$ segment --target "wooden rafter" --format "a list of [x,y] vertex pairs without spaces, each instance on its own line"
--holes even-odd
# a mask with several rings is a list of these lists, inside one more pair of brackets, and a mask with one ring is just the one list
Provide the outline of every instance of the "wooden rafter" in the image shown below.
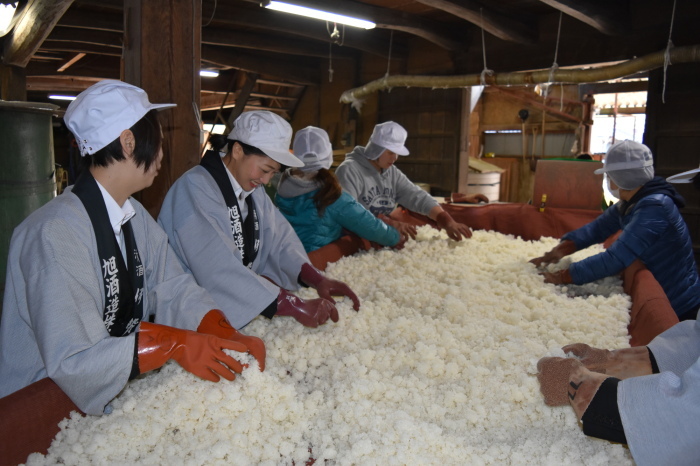
[[[331,2],[324,0],[302,0],[295,3],[303,6],[326,11],[330,10],[334,13],[372,21],[380,28],[402,31],[425,39],[447,50],[455,51],[460,49],[464,46],[445,25],[405,13],[400,13],[395,10],[344,0],[335,0]],[[260,0],[245,0],[259,5]]]
[[433,8],[445,11],[453,15],[463,19],[479,27],[483,26],[484,30],[501,39],[508,41],[532,44],[536,43],[537,38],[537,34],[536,30],[527,24],[505,16],[497,12],[486,7],[488,2],[482,4],[473,0],[461,0],[458,2],[451,0],[415,0],[421,3],[427,5]]
[[6,65],[12,65],[24,68],[49,34],[64,13],[72,4],[74,0],[34,0],[21,12],[21,16],[10,33],[4,39],[2,63]]
[[565,14],[585,23],[606,34],[611,35],[617,35],[624,31],[628,27],[622,22],[625,12],[618,2],[592,2],[588,0],[538,0],[556,9],[561,11]]

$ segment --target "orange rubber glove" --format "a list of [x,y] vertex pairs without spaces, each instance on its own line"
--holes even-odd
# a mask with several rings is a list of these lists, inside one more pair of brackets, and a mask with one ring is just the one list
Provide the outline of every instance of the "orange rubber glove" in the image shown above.
[[448,237],[456,241],[461,241],[462,237],[467,238],[471,238],[472,232],[469,227],[454,220],[449,213],[445,211],[442,211],[437,214],[436,221],[439,229],[445,229]]
[[564,257],[572,254],[577,251],[575,243],[571,240],[564,240],[551,250],[542,256],[529,261],[536,266],[547,265],[551,263],[557,263]]
[[216,382],[222,377],[230,381],[235,379],[234,372],[241,373],[243,369],[242,365],[232,357],[223,352],[223,348],[244,353],[247,349],[242,343],[226,340],[215,336],[142,321],[138,335],[138,355],[139,373],[143,373],[162,367],[168,360],[173,359],[187,371],[204,379]]
[[337,310],[333,304],[327,300],[322,298],[307,300],[306,301],[290,293],[281,288],[277,301],[277,310],[276,315],[281,316],[289,316],[293,317],[304,326],[315,328],[325,323],[329,318],[334,322],[338,322],[339,318]]
[[196,332],[214,335],[218,337],[233,341],[239,342],[245,345],[248,353],[252,355],[259,363],[260,372],[264,371],[265,367],[266,349],[263,341],[259,338],[242,334],[232,327],[230,323],[222,311],[217,309],[213,309],[204,316]]
[[346,296],[352,300],[354,310],[358,311],[360,307],[360,303],[359,299],[353,291],[343,282],[326,277],[319,271],[309,263],[304,263],[301,268],[300,279],[309,286],[316,289],[320,297],[329,301],[333,304],[337,304],[331,295],[342,296]]

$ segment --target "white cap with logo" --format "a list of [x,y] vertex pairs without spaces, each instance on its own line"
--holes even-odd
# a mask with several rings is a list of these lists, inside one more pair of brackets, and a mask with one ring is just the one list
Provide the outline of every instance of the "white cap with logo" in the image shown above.
[[293,131],[289,123],[276,114],[269,111],[251,111],[242,113],[235,121],[233,129],[228,136],[228,140],[235,140],[253,146],[260,150],[266,155],[282,165],[293,167],[300,167],[304,164],[289,151]]
[[316,171],[322,168],[329,169],[332,164],[332,146],[327,132],[317,127],[309,126],[297,132],[294,138],[293,147],[294,155],[305,164],[299,169],[306,172]]
[[368,159],[373,160],[377,159],[385,150],[389,150],[401,156],[405,156],[409,155],[409,151],[405,146],[405,142],[407,138],[407,131],[398,123],[392,121],[388,121],[383,123],[375,125],[373,132],[365,149],[365,155]]
[[175,107],[174,103],[158,104],[151,104],[144,90],[130,84],[115,80],[103,80],[93,85],[78,95],[76,99],[70,103],[64,116],[64,121],[75,137],[80,150],[81,156],[91,155],[108,145],[120,136],[123,131],[130,128],[147,114],[151,110],[158,110]]

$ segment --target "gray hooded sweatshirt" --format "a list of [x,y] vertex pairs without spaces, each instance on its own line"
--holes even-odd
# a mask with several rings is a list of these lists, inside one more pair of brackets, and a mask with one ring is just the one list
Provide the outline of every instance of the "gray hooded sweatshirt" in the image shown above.
[[376,216],[380,214],[389,215],[399,204],[409,210],[427,216],[431,209],[438,205],[437,201],[407,178],[399,169],[392,165],[389,169],[379,172],[364,155],[365,147],[361,146],[356,146],[351,153],[347,154],[345,159],[337,169],[335,173],[344,191],[348,193],[369,210]]

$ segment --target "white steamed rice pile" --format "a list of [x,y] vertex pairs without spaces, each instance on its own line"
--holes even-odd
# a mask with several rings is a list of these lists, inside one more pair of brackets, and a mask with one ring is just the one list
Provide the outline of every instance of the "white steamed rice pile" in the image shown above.
[[[545,354],[562,354],[560,346],[579,341],[603,348],[626,347],[629,300],[615,277],[581,287],[556,287],[545,283],[528,261],[555,246],[553,238],[531,243],[497,233],[476,231],[472,239],[460,242],[447,241],[445,234],[424,226],[417,241],[410,241],[401,252],[386,250],[357,254],[330,266],[327,274],[348,282],[362,300],[360,313],[353,312],[347,299],[338,304],[342,320],[314,329],[305,328],[291,318],[256,319],[244,332],[262,337],[267,345],[267,370],[262,374],[253,366],[232,382],[212,383],[200,380],[171,362],[161,370],[131,382],[113,403],[114,413],[100,417],[74,417],[64,420],[47,456],[31,454],[27,464],[293,464],[302,465],[311,457],[328,464],[552,464],[634,464],[626,448],[584,436],[570,407],[551,408],[544,405],[535,375],[535,362]],[[600,250],[577,252],[575,261]],[[301,295],[312,298],[315,292],[306,290]]]

